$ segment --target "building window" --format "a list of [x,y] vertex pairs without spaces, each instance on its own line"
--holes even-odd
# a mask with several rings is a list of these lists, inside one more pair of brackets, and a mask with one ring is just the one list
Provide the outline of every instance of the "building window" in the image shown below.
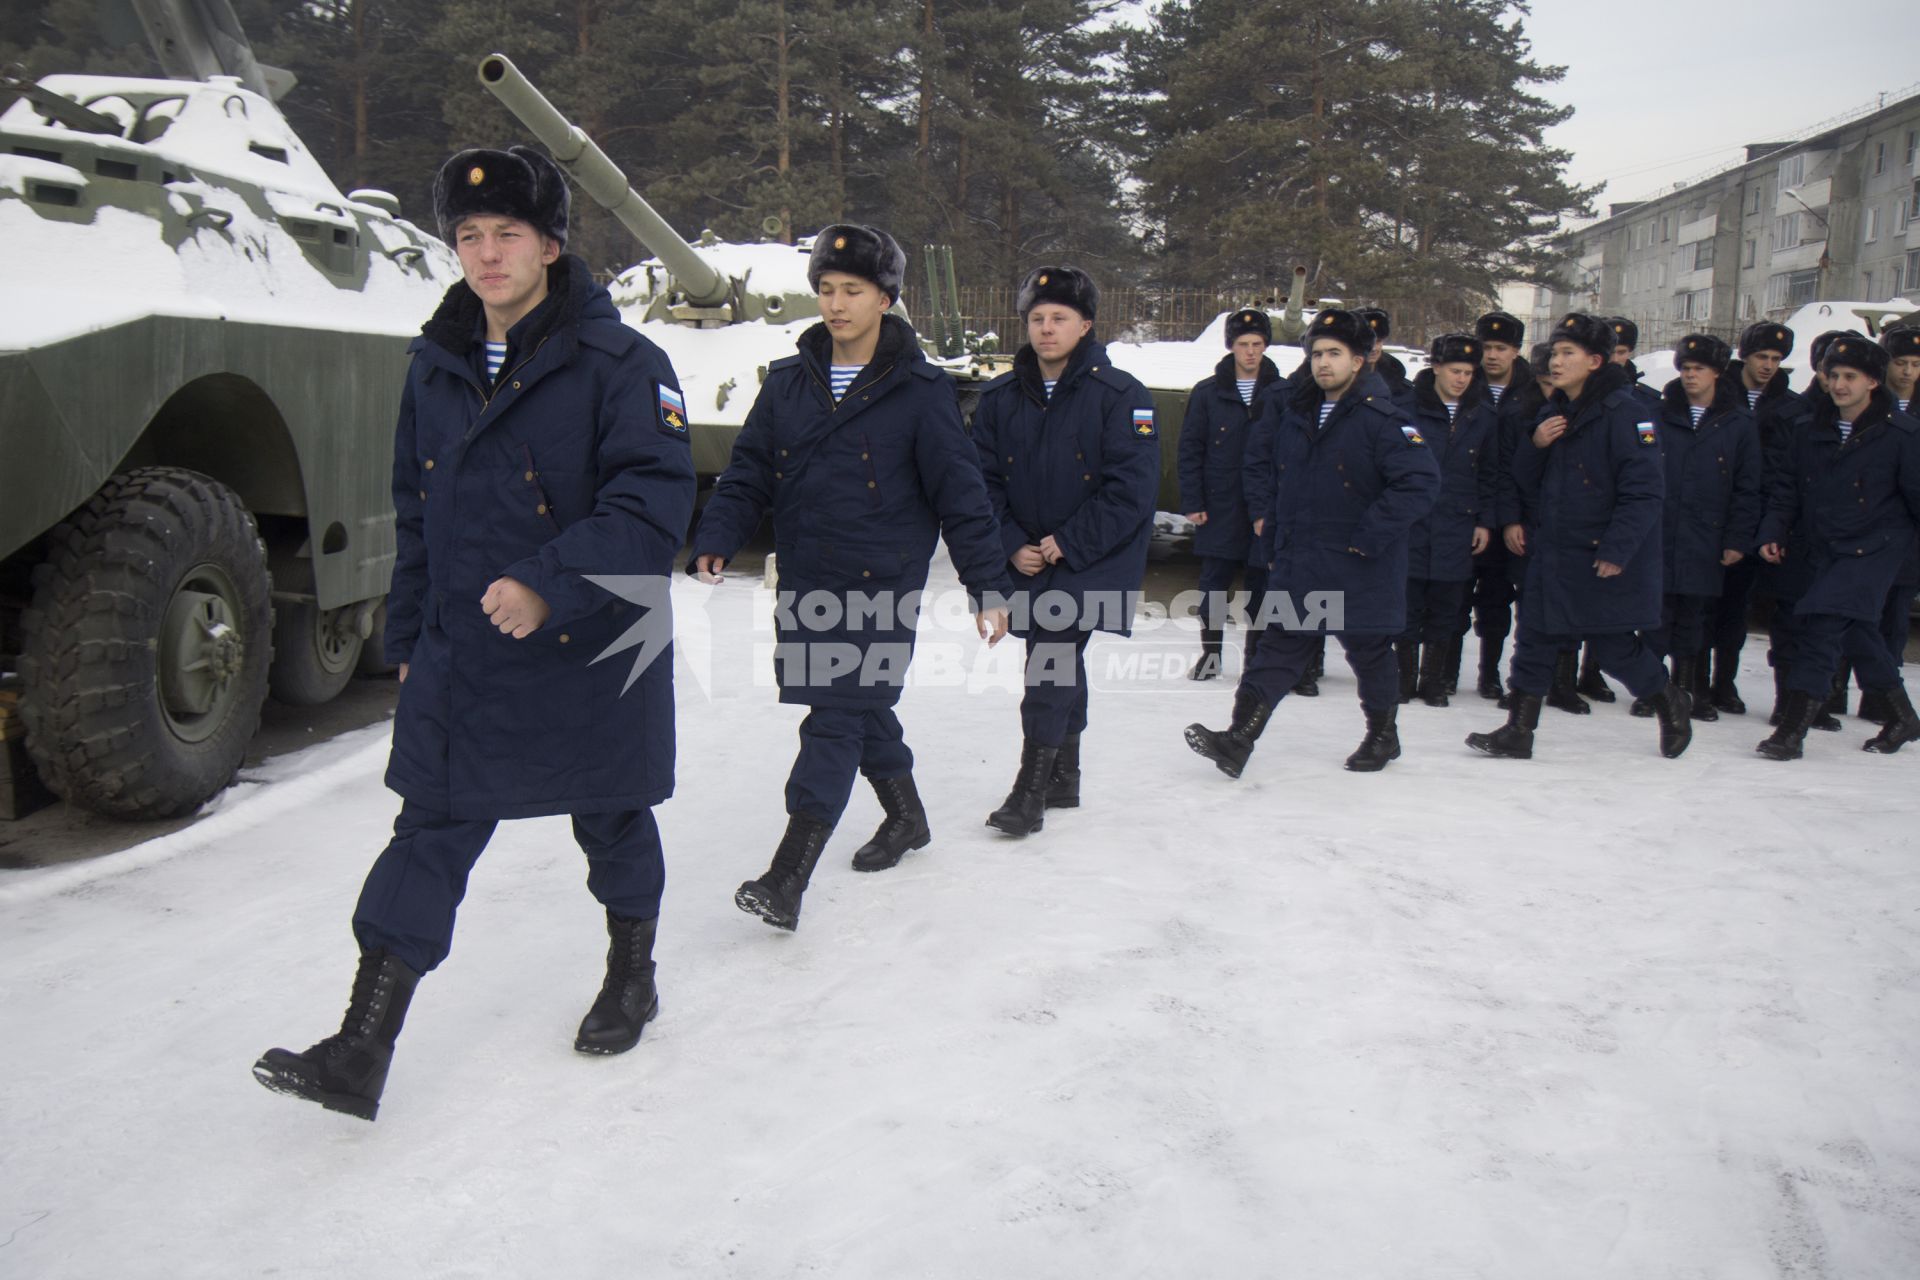
[[1806,155],[1802,153],[1779,161],[1777,172],[1779,186],[1783,189],[1800,186],[1804,179]]
[[1865,232],[1864,239],[1866,243],[1871,243],[1877,240],[1879,235],[1879,216],[1880,210],[1876,207],[1871,207],[1865,210]]
[[1751,198],[1748,213],[1755,215],[1760,214],[1763,191],[1757,182],[1751,192]]
[[1911,290],[1920,290],[1920,248],[1908,253],[1906,257],[1905,275],[1907,282],[1907,287]]
[[1873,273],[1869,270],[1862,273],[1862,298],[1869,301],[1873,300]]
[[1749,239],[1745,242],[1744,247],[1742,265],[1744,269],[1751,269],[1756,266],[1757,256],[1757,241]]
[[1885,173],[1887,154],[1887,145],[1884,141],[1876,144],[1874,175],[1879,175]]
[[1910,218],[1920,218],[1920,179],[1916,179],[1912,185],[1909,206]]
[[1815,268],[1796,272],[1773,275],[1769,278],[1766,304],[1769,311],[1798,308],[1814,300],[1818,284],[1819,270]]
[[1920,130],[1909,130],[1906,136],[1905,149],[1905,164],[1910,167],[1914,164],[1917,152],[1920,152]]
[[1772,236],[1772,250],[1777,253],[1797,247],[1800,242],[1800,214],[1797,212],[1778,217],[1774,220]]
[[1698,290],[1675,294],[1672,301],[1672,318],[1678,320],[1704,322],[1710,319],[1711,301],[1711,290]]
[[1697,242],[1695,246],[1693,269],[1697,270],[1713,268],[1715,259],[1715,241],[1710,239]]
[[1750,321],[1758,318],[1757,301],[1754,294],[1744,294],[1741,309],[1741,315],[1743,319]]
[[1906,230],[1911,219],[1908,203],[1904,200],[1897,200],[1894,205],[1896,218],[1895,234],[1901,233]]
[[1658,265],[1657,287],[1662,288],[1666,288],[1668,281],[1668,271],[1666,261],[1661,261]]
[[1660,238],[1663,243],[1671,240],[1671,221],[1670,217],[1663,215],[1660,220],[1661,230],[1661,234]]

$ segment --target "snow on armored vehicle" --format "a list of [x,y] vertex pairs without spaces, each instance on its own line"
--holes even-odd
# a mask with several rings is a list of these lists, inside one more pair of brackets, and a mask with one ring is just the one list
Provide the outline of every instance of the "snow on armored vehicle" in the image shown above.
[[396,550],[390,492],[392,430],[411,339],[459,271],[445,245],[400,219],[393,197],[370,191],[341,194],[268,98],[226,75],[197,81],[54,75],[25,87],[0,123],[0,543],[0,669],[18,666],[26,749],[43,780],[70,801],[108,814],[152,818],[191,810],[227,784],[238,769],[267,693],[300,705],[328,700],[351,676],[378,621]]

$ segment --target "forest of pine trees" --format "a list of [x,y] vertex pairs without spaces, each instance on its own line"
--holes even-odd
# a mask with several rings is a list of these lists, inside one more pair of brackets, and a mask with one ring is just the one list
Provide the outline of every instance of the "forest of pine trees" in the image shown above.
[[[1551,232],[1592,194],[1564,181],[1565,154],[1544,145],[1542,131],[1568,114],[1539,95],[1563,70],[1531,60],[1523,5],[1496,0],[1370,0],[1336,7],[1300,0],[1171,0],[1153,5],[1096,0],[232,0],[261,60],[294,71],[300,83],[280,104],[341,187],[387,188],[423,224],[432,171],[455,148],[525,140],[516,123],[474,80],[481,56],[503,51],[610,154],[676,228],[736,239],[795,238],[837,219],[881,224],[904,244],[951,243],[962,282],[1000,285],[1042,259],[1074,260],[1114,283],[1265,293],[1305,263],[1313,294],[1394,300],[1417,332],[1420,314],[1489,301],[1503,280],[1552,281]],[[90,0],[8,0],[0,59],[36,76],[58,71],[151,73],[155,64],[142,46],[111,47]],[[619,268],[639,255],[617,224],[581,199],[573,247],[599,269]]]

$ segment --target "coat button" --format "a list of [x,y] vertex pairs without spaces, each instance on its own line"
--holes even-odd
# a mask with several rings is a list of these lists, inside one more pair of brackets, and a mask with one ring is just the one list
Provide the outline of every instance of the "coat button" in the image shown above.
[[427,459],[424,464],[425,469],[432,470],[435,465],[435,461],[432,459]]
[[1076,452],[1076,460],[1084,460],[1084,452]]
[[862,460],[870,460],[870,453],[864,451],[861,455]]
[[524,480],[530,483],[535,479],[535,473],[530,470],[524,473]]
[[558,642],[562,644],[570,643],[570,636],[566,633],[561,633],[558,637]]
[[1008,456],[1006,459],[1007,463],[1011,464],[1014,460],[1012,456]]
[[775,476],[776,479],[783,479],[783,473],[776,471]]
[[780,450],[780,456],[784,457],[789,456],[789,451],[784,448]]
[[872,489],[877,488],[877,483],[871,480],[867,482],[867,488]]
[[548,510],[546,504],[542,503],[537,506],[536,509],[537,514],[545,516]]
[[862,578],[869,578],[872,576],[870,570],[862,570]]
[[1091,481],[1092,478],[1090,473],[1083,473],[1083,481]]
[[421,501],[425,501],[427,498],[427,494],[425,490],[420,490],[418,495]]
[[513,389],[520,389],[522,384],[519,380],[514,380],[511,385]]

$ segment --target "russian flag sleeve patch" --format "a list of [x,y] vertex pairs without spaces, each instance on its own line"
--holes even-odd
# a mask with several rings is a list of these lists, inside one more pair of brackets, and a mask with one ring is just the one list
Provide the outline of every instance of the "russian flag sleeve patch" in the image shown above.
[[662,383],[659,387],[659,408],[662,427],[670,434],[686,436],[688,428],[684,398],[681,392]]
[[1407,440],[1414,445],[1424,445],[1424,438],[1416,426],[1409,424],[1401,426],[1400,430]]
[[1132,410],[1132,430],[1136,436],[1144,438],[1153,438],[1156,434],[1153,408],[1136,408]]
[[1654,446],[1657,442],[1657,436],[1655,424],[1650,421],[1638,423],[1636,430],[1639,443],[1643,446]]

